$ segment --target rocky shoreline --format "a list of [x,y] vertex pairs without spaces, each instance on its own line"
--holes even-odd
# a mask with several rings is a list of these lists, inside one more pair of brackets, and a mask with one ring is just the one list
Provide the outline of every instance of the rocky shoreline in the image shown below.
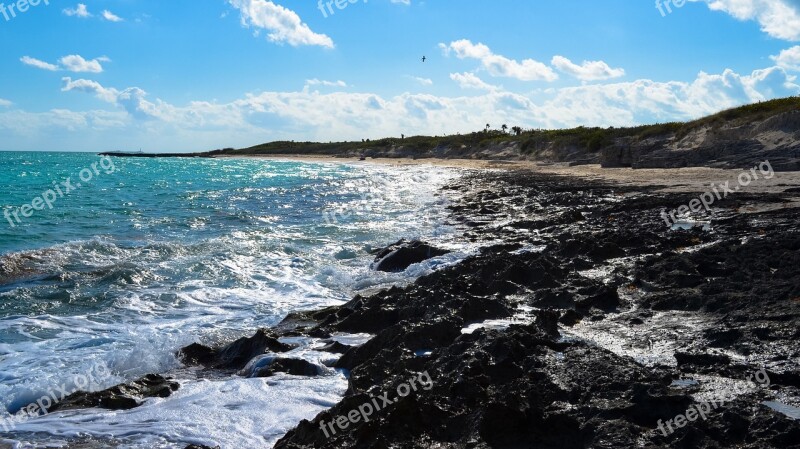
[[[752,448],[800,447],[800,347],[800,233],[797,228],[800,209],[786,206],[797,192],[742,194],[714,203],[714,217],[701,226],[668,228],[660,213],[690,202],[696,194],[659,192],[656,187],[619,186],[593,181],[514,170],[501,172],[473,172],[446,187],[453,220],[466,228],[463,239],[484,244],[480,254],[416,280],[413,284],[355,298],[341,306],[289,315],[281,324],[218,349],[195,344],[180,351],[184,363],[231,376],[267,377],[279,372],[304,376],[324,375],[321,367],[279,355],[292,348],[280,340],[289,337],[322,338],[333,357],[330,366],[349,372],[349,391],[339,404],[290,430],[275,448],[583,448],[650,447],[701,448],[731,447]],[[399,242],[377,256],[382,260],[410,246],[413,259],[440,253],[419,243]],[[361,346],[347,346],[330,338],[337,333],[367,333],[375,336]],[[425,388],[407,388],[422,372],[431,379]],[[251,360],[260,355],[263,362],[254,367]],[[264,363],[263,354],[275,354]]]
[[[776,396],[798,398],[798,323],[800,319],[800,237],[794,228],[800,211],[794,208],[755,216],[734,215],[712,223],[712,230],[669,230],[658,215],[661,209],[690,201],[690,195],[659,194],[642,189],[622,188],[559,177],[533,176],[523,171],[474,175],[448,187],[461,195],[452,214],[471,228],[465,239],[499,243],[457,266],[437,272],[404,289],[395,288],[313,316],[319,323],[300,330],[320,337],[335,332],[365,332],[377,334],[368,344],[346,351],[336,366],[350,370],[350,393],[340,404],[288,433],[276,448],[398,447],[796,447],[800,438],[800,424],[760,403]],[[666,436],[657,426],[686,412],[714,379],[743,379],[763,367],[772,381],[769,389],[752,389],[707,419],[694,421]],[[571,327],[618,322],[633,329],[652,326],[659,314],[673,312],[697,315],[698,327],[687,331],[676,325],[665,336],[652,333],[630,338],[632,358],[588,338],[570,337]],[[418,372],[429,372],[435,387],[401,400],[369,422],[351,423],[346,430],[327,436],[319,425],[345,415]],[[717,205],[723,210],[738,207],[742,202],[782,203],[784,194],[740,198]],[[652,345],[674,344],[673,356],[643,363]],[[471,323],[508,319],[510,326],[490,326],[463,333]]]

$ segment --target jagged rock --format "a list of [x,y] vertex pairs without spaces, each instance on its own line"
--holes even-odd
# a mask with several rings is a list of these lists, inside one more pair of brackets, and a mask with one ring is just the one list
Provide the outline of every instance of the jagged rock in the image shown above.
[[583,318],[581,314],[574,310],[570,309],[563,313],[559,320],[560,323],[568,327],[571,327],[579,323]]
[[675,357],[679,366],[692,365],[699,367],[718,366],[726,367],[732,362],[729,356],[721,354],[695,353],[675,352]]
[[281,358],[277,358],[265,366],[260,368],[255,371],[251,377],[270,377],[279,372],[300,376],[317,376],[323,373],[321,368],[305,360],[299,359]]
[[[359,347],[348,348],[334,366],[349,370],[349,389],[340,403],[287,433],[275,446],[279,449],[390,447],[530,447],[545,448],[623,447],[748,448],[793,447],[800,438],[800,424],[762,405],[773,390],[750,393],[703,420],[691,421],[671,435],[663,435],[657,427],[697,405],[692,395],[698,391],[672,382],[695,373],[745,380],[753,368],[707,352],[710,345],[771,363],[768,373],[774,387],[796,388],[800,383],[795,344],[800,335],[800,238],[797,233],[799,209],[779,208],[766,214],[734,216],[713,223],[714,232],[671,231],[659,216],[660,209],[687,203],[693,195],[665,193],[651,189],[522,172],[470,175],[447,188],[459,194],[451,209],[454,220],[473,222],[464,239],[490,245],[456,265],[442,268],[403,287],[393,287],[322,311],[294,313],[276,328],[280,335],[327,336],[341,332],[374,334],[373,338]],[[369,418],[326,435],[322,427],[381,396],[387,392],[390,403]],[[784,194],[740,194],[734,202],[720,204],[734,209],[745,204],[785,203]],[[660,356],[653,346],[664,339],[679,350],[677,367],[669,360],[641,363],[638,357]],[[417,391],[394,402],[398,387],[416,378]],[[530,220],[529,227],[507,225],[521,209]],[[465,326],[499,318],[500,324],[489,323],[466,334]],[[629,339],[622,348],[603,339],[612,331],[615,338]],[[419,387],[422,373],[430,375],[430,388]],[[195,359],[208,356],[203,348],[194,348]],[[632,257],[623,262],[610,260],[624,255]],[[296,364],[299,371],[311,368],[305,363]],[[585,320],[578,329],[564,329]],[[506,319],[522,322],[508,327]]]
[[406,242],[404,239],[377,252],[375,260],[374,269],[378,271],[391,272],[399,272],[404,270],[413,264],[444,255],[449,253],[449,251],[436,248],[426,243],[419,241]]
[[187,365],[207,365],[211,363],[216,352],[211,348],[197,343],[194,343],[181,349],[178,355],[182,362]]
[[343,354],[352,348],[352,346],[346,345],[336,341],[333,341],[319,349],[321,351],[335,353]]
[[229,369],[238,370],[244,368],[248,362],[257,356],[270,352],[280,353],[291,350],[292,346],[279,342],[274,333],[265,329],[261,329],[253,336],[240,339],[224,347],[217,350],[196,343],[181,349],[178,354],[179,358],[187,365],[200,364],[209,368],[218,369]]
[[155,397],[166,398],[179,389],[179,384],[166,377],[152,374],[127,384],[123,384],[98,392],[75,392],[52,406],[47,410],[50,412],[97,407],[112,410],[126,410],[141,406],[141,399]]

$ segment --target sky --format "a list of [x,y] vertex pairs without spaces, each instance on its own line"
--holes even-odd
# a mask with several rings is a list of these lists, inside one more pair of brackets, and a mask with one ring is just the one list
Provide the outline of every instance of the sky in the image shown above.
[[622,126],[689,120],[738,105],[800,94],[800,0],[337,0],[85,0],[84,4],[65,0],[0,0],[0,150],[34,151],[202,151],[228,147],[241,148],[275,140],[334,141],[409,135],[437,135],[472,132],[486,127],[561,128],[579,126]]

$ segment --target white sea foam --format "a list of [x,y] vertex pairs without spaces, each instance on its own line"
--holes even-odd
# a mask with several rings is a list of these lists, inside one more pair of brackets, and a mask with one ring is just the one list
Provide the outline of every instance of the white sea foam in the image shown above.
[[[58,413],[25,421],[4,436],[21,448],[48,444],[84,436],[123,441],[123,447],[185,447],[189,442],[226,447],[267,447],[302,419],[310,419],[339,400],[348,386],[342,374],[331,370],[319,378],[300,378],[282,375],[267,379],[196,379],[183,369],[174,354],[177,349],[195,341],[215,346],[252,333],[259,327],[274,325],[289,312],[343,303],[359,290],[402,283],[457,262],[476,248],[452,245],[455,228],[446,224],[446,200],[436,194],[442,184],[459,175],[455,170],[432,167],[341,166],[313,163],[280,176],[273,165],[257,172],[252,178],[269,178],[277,184],[254,192],[241,180],[230,198],[219,191],[186,191],[187,208],[227,198],[232,209],[247,203],[247,213],[184,220],[178,215],[159,218],[131,215],[132,229],[142,231],[141,241],[122,241],[109,234],[4,258],[14,257],[12,282],[0,288],[0,380],[0,404],[13,411],[101,363],[113,373],[95,387],[104,388],[151,373],[172,373],[182,386],[170,399],[149,399],[143,407],[123,412],[89,410]],[[455,252],[411,267],[401,273],[376,273],[368,268],[372,259],[367,250],[403,238],[419,237]],[[326,209],[357,205],[365,189],[371,194],[370,207],[338,223],[326,223],[322,215]],[[322,365],[331,361],[332,355],[315,350],[322,344],[311,338],[290,354]],[[191,238],[184,237],[223,220],[231,220],[231,231]],[[346,344],[363,344],[370,336],[337,335],[334,339]],[[181,232],[164,232],[156,238],[148,237],[148,230],[186,225]],[[280,184],[281,179],[308,180],[293,192]],[[380,179],[383,183],[364,183],[364,179]],[[277,202],[282,194],[293,201]],[[238,222],[259,224],[238,227]]]
[[91,410],[60,412],[28,421],[17,426],[17,432],[39,432],[66,439],[90,436],[101,439],[113,438],[121,442],[121,448],[182,448],[191,443],[230,448],[247,448],[270,447],[282,436],[303,419],[308,419],[337,403],[347,390],[347,382],[342,374],[313,378],[302,378],[281,375],[265,379],[183,380],[181,388],[168,399],[151,399],[138,408],[127,411],[110,411]]

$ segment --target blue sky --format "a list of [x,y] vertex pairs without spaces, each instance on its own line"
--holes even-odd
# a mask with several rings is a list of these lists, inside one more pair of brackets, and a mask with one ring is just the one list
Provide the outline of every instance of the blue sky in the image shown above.
[[800,93],[796,76],[800,68],[800,0],[659,0],[529,0],[357,0],[333,2],[274,0],[86,0],[82,3],[60,0],[20,0],[39,4],[25,8],[10,0],[0,0],[0,150],[46,150],[91,151],[106,150],[191,151],[248,146],[272,140],[335,140],[465,132],[481,129],[485,124],[545,128],[588,126],[621,126],[695,118],[741,104]]

